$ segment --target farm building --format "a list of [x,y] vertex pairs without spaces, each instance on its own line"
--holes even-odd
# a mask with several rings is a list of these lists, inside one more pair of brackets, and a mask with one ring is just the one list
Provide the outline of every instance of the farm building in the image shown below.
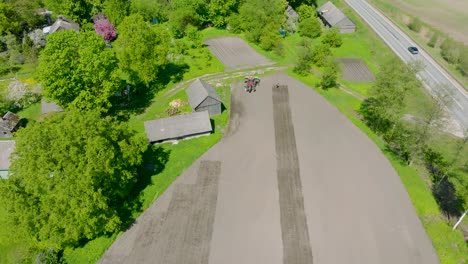
[[221,113],[221,104],[222,104],[221,100],[212,86],[207,83],[203,80],[197,79],[190,85],[186,92],[188,96],[189,102],[194,112],[208,111],[210,116],[216,115]]
[[327,27],[335,27],[339,29],[340,33],[351,33],[356,31],[356,25],[339,9],[331,2],[327,2],[317,10],[320,18]]
[[10,156],[14,149],[15,145],[15,141],[11,140],[6,140],[4,141],[0,141],[0,178],[5,179],[7,178],[8,174],[8,170],[10,166]]
[[288,29],[288,31],[293,32],[295,32],[299,21],[299,15],[289,4],[286,9],[286,16],[287,20],[286,22]]
[[63,16],[58,16],[57,20],[50,26],[43,28],[43,32],[46,34],[48,34],[56,32],[62,30],[67,30],[71,29],[76,31],[79,32],[79,24],[76,23],[68,19]]
[[44,100],[42,100],[41,103],[41,110],[42,114],[44,114],[56,112],[63,112],[64,110],[59,106],[55,103],[51,102],[47,102]]
[[2,118],[0,121],[0,138],[8,138],[12,137],[12,133],[18,128],[21,118],[17,115],[11,112],[7,112]]
[[208,135],[212,132],[212,127],[208,111],[201,112],[198,112],[182,115],[148,121],[144,122],[145,130],[149,143],[160,143],[168,141],[173,141],[201,136]]

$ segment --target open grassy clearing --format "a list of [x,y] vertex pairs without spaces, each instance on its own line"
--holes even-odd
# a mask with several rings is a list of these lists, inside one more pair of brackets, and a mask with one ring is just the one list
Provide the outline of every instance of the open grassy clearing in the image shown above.
[[[419,15],[417,11],[411,12],[406,9],[404,9],[393,3],[398,0],[391,0],[391,2],[379,0],[371,0],[370,2],[372,3],[394,23],[408,35],[434,59],[438,63],[450,73],[457,81],[461,83],[464,88],[468,90],[468,76],[463,76],[457,69],[455,65],[450,64],[441,57],[439,46],[431,47],[427,45],[427,43],[432,34],[436,32],[439,34],[438,45],[448,36],[455,37],[455,36],[450,35],[450,31],[442,30],[438,29],[432,24],[423,23],[423,25],[420,33],[417,33],[409,29],[406,23],[415,15],[419,18],[424,20],[424,17]],[[466,39],[467,38],[465,26],[468,22],[468,18],[464,18],[464,22],[459,24],[457,31],[463,33]],[[438,16],[433,17],[438,20],[437,24],[444,23],[445,19]],[[447,13],[447,8],[442,8],[435,12],[442,12]],[[445,1],[440,0],[431,0],[431,2],[438,2],[439,4]],[[467,5],[461,1],[456,1],[450,0],[450,2],[456,2]],[[468,12],[464,9],[461,9],[468,17]],[[415,2],[419,1],[415,0],[410,2],[413,6]],[[430,4],[423,3],[422,6],[430,6]],[[447,3],[443,5],[449,6]],[[453,16],[457,16],[455,13]],[[468,41],[465,40],[466,44]]]
[[[337,89],[332,89],[326,90],[313,88],[342,112],[352,122],[364,132],[382,151],[389,160],[397,172],[408,193],[415,208],[438,254],[441,263],[454,263],[452,264],[465,263],[468,261],[467,246],[460,232],[452,231],[450,225],[440,216],[442,215],[434,198],[428,188],[427,184],[420,175],[420,171],[403,163],[390,151],[386,147],[385,142],[368,128],[359,118],[357,112],[361,102],[357,99],[346,93]],[[288,74],[315,88],[318,78],[312,75],[306,76],[299,76],[289,69]]]

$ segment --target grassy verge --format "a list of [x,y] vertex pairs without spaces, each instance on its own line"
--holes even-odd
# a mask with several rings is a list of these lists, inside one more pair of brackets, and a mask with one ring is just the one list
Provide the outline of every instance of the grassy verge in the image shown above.
[[[360,101],[352,96],[337,89],[324,90],[315,88],[315,90],[341,111],[350,121],[364,132],[381,150],[388,159],[400,177],[423,224],[427,233],[431,239],[434,247],[440,259],[441,263],[446,264],[468,263],[467,246],[460,232],[452,231],[450,225],[440,216],[442,215],[435,200],[427,186],[426,182],[420,177],[419,172],[416,168],[408,166],[400,161],[394,154],[387,150],[385,142],[368,128],[358,117],[356,111],[359,109]],[[318,78],[311,75],[305,77],[295,74],[291,69],[288,74],[300,80],[310,86],[314,88]]]

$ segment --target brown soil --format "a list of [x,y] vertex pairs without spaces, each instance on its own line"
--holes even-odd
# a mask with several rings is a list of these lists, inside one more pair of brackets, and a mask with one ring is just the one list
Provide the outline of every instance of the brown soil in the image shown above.
[[342,67],[342,71],[343,79],[348,80],[355,81],[370,82],[375,80],[374,76],[368,67],[361,59],[345,58],[344,58],[339,59],[339,60]]

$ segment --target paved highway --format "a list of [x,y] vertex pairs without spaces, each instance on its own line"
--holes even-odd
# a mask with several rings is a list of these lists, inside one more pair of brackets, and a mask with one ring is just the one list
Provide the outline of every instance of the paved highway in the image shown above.
[[[464,128],[468,128],[468,92],[443,69],[423,50],[419,47],[404,33],[365,0],[345,0],[351,8],[355,10],[385,42],[403,61],[407,63],[412,60],[420,60],[426,68],[417,75],[423,82],[428,90],[433,96],[437,95],[441,97],[452,99],[445,105],[456,121]],[[408,46],[416,46],[420,50],[419,54],[413,55],[408,50]]]

